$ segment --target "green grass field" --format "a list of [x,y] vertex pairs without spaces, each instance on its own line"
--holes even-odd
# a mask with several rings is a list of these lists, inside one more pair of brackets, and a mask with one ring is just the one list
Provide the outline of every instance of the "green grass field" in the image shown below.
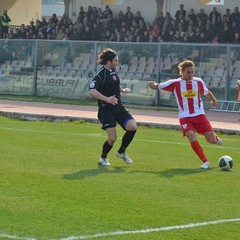
[[[34,122],[14,120],[1,117],[0,122],[1,145],[0,162],[0,239],[39,240],[64,240],[91,239],[132,240],[221,240],[232,239],[240,240],[240,206],[239,201],[240,177],[240,160],[239,135],[220,135],[225,145],[220,147],[208,144],[203,137],[199,135],[199,139],[213,167],[209,170],[200,170],[201,163],[190,147],[187,139],[183,138],[180,131],[163,129],[140,127],[133,142],[126,153],[135,161],[131,166],[125,165],[121,159],[115,157],[115,153],[119,146],[123,132],[118,126],[118,139],[109,156],[111,167],[102,167],[97,164],[103,142],[106,138],[105,132],[100,129],[100,125],[87,123],[73,122]],[[218,160],[221,155],[230,155],[234,160],[234,165],[232,170],[228,172],[219,171]]]

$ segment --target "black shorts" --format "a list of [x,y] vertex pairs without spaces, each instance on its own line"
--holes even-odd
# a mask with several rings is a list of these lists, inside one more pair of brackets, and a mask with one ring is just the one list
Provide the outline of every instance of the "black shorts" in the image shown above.
[[129,121],[127,120],[134,119],[132,115],[129,112],[122,104],[111,109],[109,108],[105,108],[99,109],[98,116],[99,121],[102,123],[102,129],[105,130],[108,128],[111,128],[116,127],[116,123],[119,123],[124,130],[127,123]]

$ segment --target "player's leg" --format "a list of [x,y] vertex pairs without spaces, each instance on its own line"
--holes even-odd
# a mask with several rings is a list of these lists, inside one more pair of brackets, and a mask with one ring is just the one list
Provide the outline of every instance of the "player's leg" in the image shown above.
[[197,139],[196,134],[194,121],[196,121],[195,118],[191,119],[192,118],[183,118],[185,119],[180,119],[181,128],[183,133],[183,135],[187,137],[191,145],[191,147],[196,154],[203,163],[201,167],[202,168],[206,169],[210,167],[209,161],[208,160],[198,140]]
[[222,145],[223,143],[221,139],[221,138],[218,137],[214,132],[215,131],[209,131],[202,134],[205,136],[206,141],[212,144],[215,144]]
[[106,111],[102,111],[98,113],[98,117],[100,121],[102,124],[102,129],[105,130],[106,130],[107,136],[107,140],[103,143],[101,155],[99,159],[99,164],[103,165],[104,166],[109,166],[110,164],[107,158],[108,153],[109,153],[113,146],[117,138],[116,125],[116,121],[113,112]]
[[126,131],[122,139],[122,143],[118,151],[120,153],[124,153],[126,149],[132,141],[134,137],[137,130],[137,125],[134,119],[129,119],[126,124],[125,127]]
[[206,115],[202,115],[201,117],[200,124],[197,124],[196,127],[197,132],[204,135],[207,142],[211,143],[212,144],[216,144],[221,145],[223,144],[222,141],[213,130],[213,129],[210,122],[209,121],[206,117]]
[[190,143],[193,150],[197,155],[199,158],[203,163],[208,162],[207,158],[198,140],[197,140],[195,131],[190,130],[185,133],[186,137],[188,138]]
[[[196,125],[195,123],[195,128],[197,132],[204,135],[207,142],[208,141],[209,143],[222,145],[222,140],[215,134],[211,125],[206,116],[207,115],[202,115],[198,117]],[[204,163],[202,166],[202,168],[209,168],[210,166],[208,162],[207,157],[205,161],[203,161]]]
[[124,163],[130,164],[133,162],[126,154],[125,152],[128,146],[129,146],[133,139],[137,130],[137,124],[136,122],[130,113],[124,108],[123,108],[121,112],[118,115],[118,121],[119,123],[126,132],[125,133],[122,139],[121,145],[119,149],[116,154],[116,156],[121,158],[126,162]]

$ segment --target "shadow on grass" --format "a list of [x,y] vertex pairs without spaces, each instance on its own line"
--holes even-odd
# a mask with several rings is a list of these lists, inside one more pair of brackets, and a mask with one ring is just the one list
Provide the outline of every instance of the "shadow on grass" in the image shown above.
[[[98,175],[108,173],[106,174],[119,173],[124,173],[126,172],[125,168],[127,168],[127,166],[121,167],[113,167],[115,168],[104,167],[99,165],[99,167],[95,169],[89,169],[83,170],[73,173],[71,173],[63,175],[63,178],[69,180],[78,180],[83,179],[89,177],[93,177]],[[141,173],[154,174],[167,178],[173,177],[179,175],[185,176],[186,175],[201,173],[205,173],[205,172],[213,170],[213,168],[207,170],[201,169],[192,169],[186,168],[188,169],[179,168],[175,168],[177,169],[171,169],[164,171],[140,171],[136,170],[127,172],[131,174],[137,173]]]
[[186,168],[188,169],[181,168],[177,168],[175,169],[171,169],[164,171],[162,171],[158,172],[159,175],[163,177],[170,178],[168,177],[173,177],[179,175],[184,175],[182,176],[188,175],[200,173],[205,173],[205,172],[213,170],[212,168],[210,169],[205,170],[203,169],[192,169]]
[[112,174],[113,173],[121,173],[126,172],[124,168],[126,168],[126,166],[124,167],[116,167],[112,168],[101,166],[99,165],[97,169],[88,169],[79,171],[75,173],[71,173],[63,175],[63,178],[69,180],[73,180],[84,179],[84,178],[96,176],[100,174],[108,173]]

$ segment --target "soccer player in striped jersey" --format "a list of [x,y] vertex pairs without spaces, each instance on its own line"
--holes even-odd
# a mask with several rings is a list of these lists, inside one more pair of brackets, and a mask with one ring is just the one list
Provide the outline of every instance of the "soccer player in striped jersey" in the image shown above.
[[195,63],[189,60],[185,60],[178,65],[179,72],[181,77],[176,79],[172,79],[167,81],[163,83],[158,83],[151,81],[148,82],[148,86],[153,89],[158,90],[162,89],[166,91],[173,92],[175,96],[178,105],[179,115],[179,120],[183,134],[183,135],[187,137],[190,143],[192,148],[202,162],[201,168],[206,169],[210,168],[210,164],[208,159],[205,154],[204,151],[196,137],[196,132],[204,135],[208,143],[222,145],[222,140],[215,134],[213,129],[209,121],[206,116],[203,105],[203,102],[200,95],[205,95],[209,100],[213,108],[218,104],[216,99],[212,93],[207,87],[201,78],[194,77]]

